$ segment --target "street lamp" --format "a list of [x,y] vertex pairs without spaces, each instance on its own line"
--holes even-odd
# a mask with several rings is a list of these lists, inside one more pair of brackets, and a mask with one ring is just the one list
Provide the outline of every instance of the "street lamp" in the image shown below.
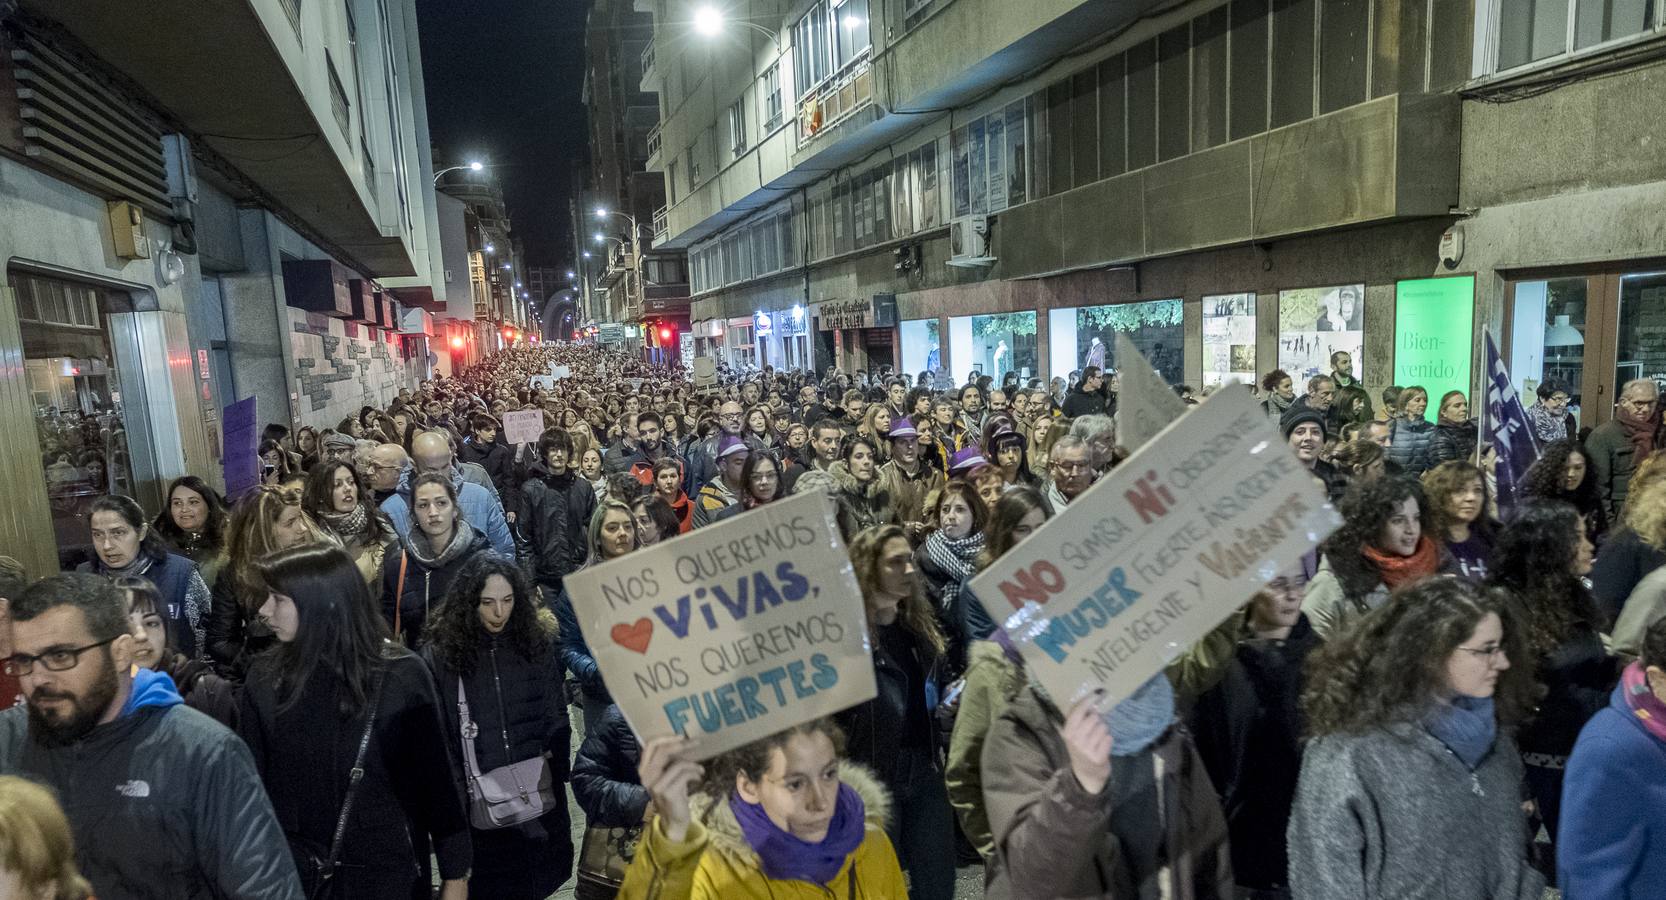
[[[725,23],[725,18],[721,10],[711,4],[696,8],[693,19],[693,25],[696,32],[705,37],[712,38],[721,34]],[[744,19],[736,19],[738,23],[762,32],[770,37],[779,54],[781,51],[780,38],[777,32],[751,21]]]
[[449,172],[466,169],[470,171],[477,172],[482,171],[485,166],[481,161],[471,161],[466,164],[449,167],[437,172],[434,176],[434,183],[437,184],[441,177]]
[[486,253],[493,253],[495,249],[494,245],[488,242],[484,248]]

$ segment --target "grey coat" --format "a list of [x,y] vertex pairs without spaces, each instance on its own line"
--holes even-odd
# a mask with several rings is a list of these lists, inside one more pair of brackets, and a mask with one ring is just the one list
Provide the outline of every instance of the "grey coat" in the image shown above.
[[1306,749],[1288,833],[1291,884],[1296,900],[1540,900],[1544,879],[1524,859],[1527,838],[1520,794],[1524,771],[1515,741],[1501,732],[1493,749],[1473,773],[1437,739],[1420,727],[1401,723],[1355,735],[1328,735],[1314,740]]

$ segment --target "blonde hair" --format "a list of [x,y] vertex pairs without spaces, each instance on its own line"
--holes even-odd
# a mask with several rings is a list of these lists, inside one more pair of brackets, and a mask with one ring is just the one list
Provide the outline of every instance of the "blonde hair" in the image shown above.
[[1625,502],[1624,524],[1644,542],[1657,550],[1666,550],[1666,480],[1658,477],[1646,480],[1639,484],[1637,479],[1633,480]]
[[35,896],[50,888],[51,900],[85,900],[91,893],[91,887],[75,867],[73,836],[66,817],[48,789],[17,776],[0,776],[0,866],[17,876],[26,895]]
[[1656,548],[1666,549],[1666,532],[1661,532],[1664,541],[1659,545],[1649,538],[1650,531],[1635,523],[1634,519],[1652,521],[1655,515],[1638,498],[1660,483],[1666,482],[1666,450],[1658,450],[1651,453],[1638,463],[1627,485],[1627,495],[1620,512],[1620,520]]

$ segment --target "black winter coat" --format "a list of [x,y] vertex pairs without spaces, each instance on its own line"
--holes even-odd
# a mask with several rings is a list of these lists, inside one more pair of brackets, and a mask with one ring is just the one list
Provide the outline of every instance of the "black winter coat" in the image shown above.
[[609,693],[594,658],[582,634],[570,596],[564,588],[553,594],[553,600],[547,599],[550,595],[546,592],[546,601],[556,616],[559,632],[558,645],[562,662],[584,692],[587,698],[604,703],[611,702]]
[[1656,569],[1666,564],[1666,554],[1645,542],[1631,528],[1623,527],[1615,531],[1603,545],[1590,574],[1593,595],[1609,623],[1617,620],[1631,594],[1644,577]]
[[1517,742],[1523,754],[1540,754],[1564,758],[1570,754],[1582,728],[1591,717],[1609,704],[1609,697],[1618,679],[1619,669],[1604,647],[1601,636],[1590,623],[1576,623],[1570,636],[1541,659],[1537,669],[1538,678],[1547,690],[1535,715],[1520,731]]
[[[342,853],[346,867],[338,880],[337,896],[366,900],[407,900],[423,889],[428,857],[416,848],[431,837],[442,879],[466,878],[473,858],[463,796],[458,793],[452,747],[445,736],[433,678],[419,659],[406,651],[390,649],[376,720]],[[320,667],[307,682],[301,697],[285,711],[278,711],[276,658],[268,656],[256,663],[242,698],[238,731],[247,743],[283,830],[327,848],[332,838],[366,719],[365,709],[347,720],[337,715],[341,682]]]
[[1472,461],[1477,445],[1477,424],[1473,421],[1454,423],[1442,421],[1435,425],[1428,446],[1427,454],[1429,469],[1447,461]]
[[1233,869],[1238,885],[1269,890],[1288,884],[1286,832],[1302,762],[1303,719],[1300,712],[1303,667],[1309,655],[1323,643],[1303,614],[1286,640],[1240,639],[1219,683],[1199,697],[1187,720],[1196,746],[1218,792],[1228,823]]
[[535,467],[538,475],[527,480],[521,487],[522,509],[516,525],[524,545],[522,555],[529,573],[538,584],[554,591],[560,590],[564,576],[582,567],[588,555],[587,528],[597,506],[595,491],[588,481],[569,470],[561,475],[551,475],[541,467]]
[[517,507],[512,503],[514,480],[513,452],[508,445],[498,441],[484,445],[471,435],[459,444],[456,456],[458,461],[478,464],[485,470],[497,492],[505,510],[512,510]]
[[610,704],[593,733],[587,735],[578,752],[571,776],[574,796],[586,816],[588,825],[606,827],[629,827],[641,824],[650,799],[647,789],[640,784],[638,769],[640,746],[616,704]]
[[875,698],[840,713],[835,717],[847,735],[848,758],[870,768],[893,792],[904,769],[904,755],[925,754],[935,764],[939,758],[937,730],[931,718],[937,698],[936,661],[926,646],[900,624],[872,627],[873,659],[877,687]]
[[207,651],[209,657],[224,676],[240,682],[245,677],[250,661],[258,654],[276,643],[275,634],[246,607],[244,598],[238,589],[231,567],[223,568],[211,588],[212,601],[205,626]]
[[[571,750],[570,727],[563,686],[563,667],[553,639],[541,659],[528,659],[499,637],[481,631],[472,673],[461,675],[473,724],[478,729],[472,743],[481,773],[546,754],[558,794],[555,808],[538,819],[510,827],[485,831],[471,828],[475,865],[470,880],[471,895],[509,900],[541,900],[556,891],[572,872],[573,852],[565,787]],[[429,644],[421,654],[435,676],[447,740],[457,764],[457,789],[465,796],[469,795],[458,699],[459,673],[448,666]]]
[[[382,613],[391,630],[395,621],[397,604],[400,631],[409,636],[407,643],[414,648],[420,644],[425,621],[430,609],[443,601],[452,581],[465,564],[478,553],[492,553],[490,541],[478,530],[467,550],[443,565],[431,568],[423,564],[402,539],[398,548],[391,548],[384,558],[383,573]],[[400,586],[402,560],[405,568],[402,591]]]

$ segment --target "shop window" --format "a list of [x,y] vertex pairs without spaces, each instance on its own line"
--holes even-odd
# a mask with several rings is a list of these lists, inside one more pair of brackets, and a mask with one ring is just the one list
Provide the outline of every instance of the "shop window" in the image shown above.
[[1258,380],[1256,353],[1256,296],[1252,292],[1202,296],[1203,383],[1206,387],[1235,381],[1253,386]]
[[1037,372],[1037,314],[1033,312],[1018,312],[954,318],[950,320],[951,356],[959,382],[985,375],[990,376],[998,387],[1010,373],[1022,382]]
[[1278,367],[1288,373],[1296,383],[1298,395],[1304,391],[1303,382],[1315,375],[1329,373],[1332,352],[1347,351],[1354,359],[1356,376],[1363,377],[1363,354],[1364,288],[1362,284],[1348,285],[1280,291],[1279,300],[1279,348]]
[[[1393,383],[1402,386],[1421,385],[1435,402],[1449,391],[1458,390],[1468,396],[1472,388],[1471,366],[1473,350],[1474,288],[1473,276],[1400,281],[1396,286],[1394,361]],[[1471,407],[1480,405],[1471,397]]]
[[1539,383],[1550,380],[1569,392],[1569,409],[1578,419],[1582,405],[1587,365],[1587,341],[1590,292],[1588,280],[1584,276],[1518,282],[1514,284],[1511,315],[1510,370],[1518,391],[1529,404]]
[[131,310],[131,299],[125,294],[70,281],[14,271],[9,276],[15,294],[23,349],[24,373],[37,423],[36,437],[60,564],[66,568],[94,558],[90,537],[89,508],[98,498],[111,494],[135,496],[136,482],[128,435],[126,410],[144,408],[138,397],[125,397],[108,324],[109,312]]
[[901,372],[912,378],[922,372],[935,372],[941,365],[941,347],[939,318],[902,321],[899,327],[899,340],[901,351]]
[[1079,371],[1088,365],[1115,369],[1115,334],[1122,332],[1168,382],[1178,385],[1183,379],[1183,302],[1177,298],[1153,301],[1050,310],[1049,314],[1050,368],[1052,373],[1060,376]]

